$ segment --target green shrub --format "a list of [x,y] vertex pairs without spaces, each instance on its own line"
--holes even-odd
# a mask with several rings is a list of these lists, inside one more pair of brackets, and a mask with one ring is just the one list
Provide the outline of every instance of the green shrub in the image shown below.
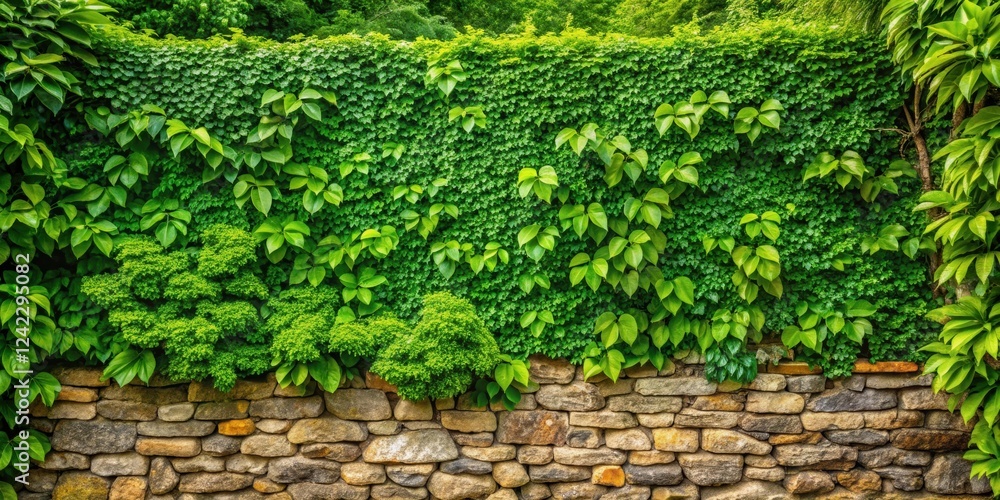
[[281,292],[278,296],[270,300],[267,305],[270,313],[262,331],[271,339],[271,348],[273,356],[283,361],[302,362],[311,362],[320,358],[327,344],[331,329],[335,324],[337,307],[340,301],[339,293],[329,286],[310,287],[306,286],[292,288]]
[[254,266],[252,237],[244,231],[226,226],[212,226],[202,233],[203,247],[194,259],[185,251],[168,252],[154,240],[140,237],[129,238],[118,246],[114,257],[118,264],[118,273],[84,277],[82,289],[96,304],[107,310],[109,323],[122,333],[124,342],[143,349],[162,348],[165,355],[162,372],[174,380],[199,380],[211,378],[220,390],[229,390],[238,378],[262,373],[269,368],[268,346],[259,332],[261,320],[258,303],[267,295],[263,283],[253,273]]
[[372,369],[390,383],[396,385],[402,397],[415,400],[452,397],[461,394],[471,387],[476,378],[492,375],[492,369],[499,362],[500,353],[495,340],[469,301],[455,297],[447,291],[426,295],[420,319],[412,330],[404,331],[405,326],[397,320],[378,325],[386,331],[394,331],[396,336],[380,354]]

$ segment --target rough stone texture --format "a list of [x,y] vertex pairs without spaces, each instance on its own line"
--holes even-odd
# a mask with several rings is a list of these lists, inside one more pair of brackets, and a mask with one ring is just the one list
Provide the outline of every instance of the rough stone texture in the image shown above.
[[969,437],[965,432],[928,429],[900,429],[892,433],[892,446],[905,450],[938,451],[965,450],[968,443]]
[[286,491],[290,494],[292,499],[297,500],[326,500],[330,499],[351,500],[364,500],[370,497],[370,487],[354,486],[339,482],[334,484],[300,483],[289,485]]
[[645,430],[637,428],[632,429],[616,430],[610,429],[605,431],[604,435],[606,446],[616,449],[625,450],[650,450],[652,447],[651,439]]
[[565,359],[553,360],[543,356],[535,355],[529,357],[530,366],[529,371],[532,380],[540,384],[566,384],[571,382],[575,376],[576,368]]
[[570,427],[566,437],[566,444],[572,447],[583,448],[596,448],[600,446],[602,438],[602,430],[597,428],[577,427]]
[[907,374],[903,375],[889,374],[877,374],[867,376],[867,380],[866,387],[876,389],[896,389],[919,386],[930,386],[933,380],[933,374],[923,375],[915,375]]
[[224,393],[214,388],[210,381],[194,382],[188,385],[187,400],[194,402],[240,400],[255,400],[269,398],[275,391],[277,384],[272,376],[266,379],[246,380],[238,380],[230,392]]
[[962,453],[950,453],[937,456],[924,476],[924,488],[931,493],[944,494],[985,494],[991,491],[988,482],[985,478],[981,479],[970,479],[971,463],[962,459]]
[[735,483],[741,479],[743,467],[743,457],[739,455],[723,455],[702,451],[695,453],[678,455],[678,462],[688,480],[699,486],[716,486]]
[[717,388],[717,384],[713,382],[709,382],[703,377],[681,377],[646,379],[637,380],[635,384],[635,391],[644,396],[691,396],[710,395],[715,393]]
[[323,411],[323,398],[318,396],[307,398],[271,398],[252,401],[249,407],[249,416],[254,417],[282,419],[297,419],[319,417]]
[[781,391],[785,389],[787,385],[786,377],[779,374],[759,374],[756,379],[751,382],[746,388],[752,391],[767,391],[771,392],[776,391]]
[[447,429],[465,433],[492,432],[497,429],[497,418],[493,413],[489,412],[463,411],[443,411],[441,414],[441,423],[443,427]]
[[869,429],[859,429],[857,430],[833,431],[826,432],[825,435],[829,440],[835,443],[845,445],[859,445],[877,446],[885,444],[889,441],[889,435],[886,431],[882,431]]
[[431,402],[426,400],[422,401],[413,401],[404,399],[399,401],[393,410],[394,418],[400,421],[418,421],[431,420],[434,415],[434,410]]
[[169,460],[162,457],[157,457],[152,460],[150,465],[149,482],[149,488],[151,493],[159,495],[168,493],[174,489],[179,482],[180,478],[179,474],[174,470]]
[[368,435],[367,431],[358,423],[331,417],[313,419],[306,419],[296,422],[288,432],[288,441],[297,444],[320,442],[361,441],[366,439]]
[[465,456],[477,460],[488,462],[495,462],[511,460],[516,457],[516,449],[514,446],[505,444],[498,444],[488,447],[471,447],[467,446],[462,448],[461,453]]
[[494,479],[502,488],[516,488],[528,483],[530,478],[524,466],[520,463],[516,461],[506,461],[493,464],[492,473]]
[[253,484],[254,476],[247,474],[241,474],[229,472],[223,472],[221,473],[195,473],[182,475],[180,483],[177,488],[180,492],[187,493],[212,493],[233,491],[249,487]]
[[418,500],[428,498],[428,493],[426,488],[408,488],[400,485],[392,484],[381,484],[372,487],[370,491],[371,498],[379,500],[387,499],[398,500]]
[[225,470],[225,459],[203,454],[190,458],[179,458],[172,461],[173,466],[176,471],[180,473],[203,472],[221,472]]
[[515,411],[501,414],[496,439],[502,443],[508,443],[538,445],[557,444],[565,440],[569,424],[567,414],[551,411]]
[[147,487],[148,480],[144,477],[133,477],[118,477],[112,484],[109,495],[109,500],[131,500],[144,498]]
[[675,413],[681,410],[683,402],[682,398],[678,397],[664,396],[644,396],[633,393],[624,395],[612,396],[607,399],[607,409],[614,412],[649,413],[659,413],[666,412]]
[[464,474],[460,475],[453,475],[441,472],[435,472],[427,483],[427,488],[434,497],[444,500],[457,500],[471,498],[484,497],[493,493],[498,486],[490,476],[480,476]]
[[66,420],[58,423],[51,438],[52,449],[86,454],[109,453],[119,453],[131,450],[136,443],[136,428],[134,423],[103,421],[86,421]]
[[324,394],[327,410],[339,418],[347,420],[376,421],[391,418],[392,411],[385,393],[379,390],[355,389],[340,389],[332,394],[328,393]]
[[624,470],[619,466],[605,466],[603,465],[594,467],[591,482],[597,485],[620,487],[624,486],[626,479]]
[[674,422],[674,426],[701,428],[732,428],[736,426],[742,414],[738,412],[706,411],[702,411],[686,408],[676,415]]
[[805,398],[799,394],[788,392],[749,392],[747,398],[746,407],[746,411],[756,413],[799,414],[804,408],[805,402]]
[[110,380],[101,380],[103,370],[95,367],[55,367],[50,372],[64,386],[87,387],[106,387],[110,385]]
[[199,439],[186,437],[176,438],[144,437],[140,437],[136,442],[135,448],[138,453],[149,456],[192,457],[199,454],[201,450],[201,443]]
[[550,410],[571,411],[586,411],[599,410],[605,406],[605,400],[596,385],[583,382],[574,382],[566,385],[543,385],[535,394],[535,400],[540,407]]
[[746,414],[741,416],[738,422],[739,427],[745,431],[788,434],[799,434],[803,431],[802,420],[797,416],[771,415],[762,415]]
[[802,424],[805,429],[811,431],[843,430],[858,429],[863,428],[865,420],[862,413],[845,412],[829,413],[807,411],[800,415]]
[[198,420],[221,420],[242,419],[248,416],[249,401],[243,400],[235,400],[237,401],[210,402],[199,404],[193,417]]
[[159,421],[141,422],[137,424],[137,433],[142,436],[163,437],[200,437],[210,435],[216,428],[216,424],[212,422],[191,420],[184,422],[163,422]]
[[[788,492],[780,486],[771,482],[757,481],[744,481],[737,484],[728,486],[707,488],[702,489],[705,498],[710,498],[714,500],[787,500],[789,496]],[[681,495],[674,498],[686,498]]]
[[117,476],[146,475],[149,469],[149,458],[145,456],[132,452],[125,453],[96,455],[91,459],[91,471],[95,474],[102,476]]
[[110,493],[110,487],[111,483],[108,479],[86,472],[73,471],[64,473],[60,476],[52,492],[52,500],[103,500],[107,499]]
[[808,409],[812,411],[823,412],[864,411],[882,410],[895,407],[897,403],[896,393],[893,391],[873,389],[869,389],[859,392],[844,388],[845,389],[835,389],[822,393],[815,397],[809,402]]
[[139,402],[158,405],[176,403],[182,402],[187,400],[184,387],[152,388],[128,385],[124,387],[112,385],[101,391],[100,396],[102,400],[122,400]]
[[[151,421],[157,418],[158,407],[154,404],[127,401],[105,400],[97,403],[95,407],[96,413],[107,419],[115,420]],[[59,418],[50,411],[49,418]]]
[[574,426],[604,428],[617,429],[624,429],[633,427],[638,424],[636,417],[630,413],[626,412],[618,412],[604,410],[592,412],[576,412],[570,413],[569,423]]
[[766,455],[771,452],[772,446],[765,442],[761,441],[742,433],[735,431],[720,429],[704,429],[702,432],[702,441],[701,445],[703,449],[714,453],[727,454],[737,454]]
[[82,454],[69,452],[60,452],[52,451],[46,455],[44,462],[37,465],[42,468],[48,470],[55,470],[59,471],[66,470],[81,470],[90,468],[91,457]]
[[915,372],[883,373],[876,370],[896,364],[863,364],[864,373],[831,381],[796,362],[769,366],[753,382],[712,384],[703,379],[700,356],[689,356],[659,372],[649,367],[631,367],[615,383],[601,376],[585,382],[579,367],[538,357],[531,371],[539,376],[513,412],[496,405],[476,408],[471,393],[434,401],[407,401],[392,393],[396,390],[371,374],[356,378],[332,395],[311,384],[302,388],[278,390],[272,376],[239,383],[225,395],[204,384],[175,383],[157,378],[148,386],[94,385],[94,371],[61,370],[62,376],[81,385],[66,384],[54,408],[34,408],[33,428],[52,434],[53,449],[20,496],[25,500],[94,498],[159,500],[372,498],[379,499],[466,498],[502,500],[560,498],[652,499],[701,498],[745,500],[798,498],[823,499],[984,498],[990,491],[986,480],[969,480],[970,464],[961,458],[973,426],[945,409],[947,397],[930,392],[930,379]]
[[675,452],[696,452],[699,446],[700,435],[699,431],[692,429],[684,429],[667,428],[663,429],[653,429],[654,446],[657,450]]
[[445,462],[440,465],[440,471],[450,474],[462,474],[466,473],[479,474],[488,474],[492,473],[493,469],[492,463],[463,457],[449,462]]
[[312,459],[299,456],[278,458],[269,462],[267,478],[276,483],[284,484],[306,482],[328,484],[336,482],[340,478],[342,465],[334,461],[319,459]]
[[882,479],[877,473],[869,470],[856,469],[850,471],[837,473],[836,478],[837,482],[849,490],[856,493],[880,491],[882,487]]
[[648,486],[671,486],[679,484],[684,480],[684,474],[681,466],[675,462],[668,464],[641,466],[632,464],[628,464],[623,467],[623,470],[628,483],[633,485]]
[[774,449],[774,456],[779,464],[785,466],[818,469],[849,470],[858,457],[858,451],[850,447],[827,443],[818,445],[796,444],[777,446]]
[[223,435],[228,436],[247,436],[253,434],[256,429],[256,427],[252,419],[239,419],[237,420],[229,420],[218,423],[218,432]]
[[176,403],[176,404],[161,406],[157,409],[156,414],[159,418],[165,422],[182,422],[194,416],[195,405],[191,403]]
[[748,466],[744,467],[744,480],[757,480],[775,482],[782,481],[786,476],[786,472],[784,468],[780,467],[763,468]]
[[669,427],[673,425],[676,415],[675,413],[659,413],[655,414],[638,414],[636,417],[638,425],[649,428],[658,428]]
[[516,456],[518,462],[527,465],[543,465],[549,463],[553,460],[554,453],[552,447],[544,446],[532,446],[521,446],[518,450]]
[[405,463],[409,464],[439,462],[453,460],[458,457],[458,449],[446,431],[436,430],[422,430],[418,431],[407,431],[395,436],[382,436],[373,438],[363,453],[364,461],[371,463]]
[[676,459],[676,453],[653,450],[649,451],[634,451],[629,454],[628,462],[634,465],[644,466],[647,465],[656,465],[670,463],[674,462]]
[[936,394],[929,388],[917,388],[915,389],[904,389],[899,392],[899,408],[906,410],[947,410],[949,396],[946,392],[942,391]]
[[719,393],[713,395],[696,397],[690,408],[698,410],[711,411],[743,411],[745,407],[746,397],[746,393]]
[[290,456],[294,454],[296,450],[296,445],[292,443],[283,435],[258,434],[245,438],[241,445],[241,453],[247,455],[254,455],[264,457],[275,457]]
[[825,389],[826,377],[822,375],[805,375],[801,376],[791,376],[787,377],[787,385],[786,389],[790,392],[801,393],[817,393],[821,392]]
[[591,468],[587,467],[565,465],[556,463],[546,465],[529,467],[529,474],[530,478],[533,482],[546,483],[553,483],[583,481],[591,479]]
[[417,465],[392,465],[386,466],[387,477],[394,482],[406,487],[421,487],[425,485],[430,475],[435,469],[435,464],[419,464]]
[[626,462],[627,456],[625,452],[608,448],[590,449],[563,447],[558,447],[553,450],[554,461],[560,464],[582,466],[609,465],[620,465]]
[[784,485],[787,490],[792,493],[802,495],[810,495],[826,493],[832,491],[835,486],[833,481],[829,474],[823,472],[811,471],[805,471],[787,476],[784,481]]
[[924,425],[925,416],[923,412],[917,411],[897,409],[890,409],[877,412],[867,412],[863,413],[865,423],[865,427],[872,429],[882,429],[886,430],[910,427],[919,427]]

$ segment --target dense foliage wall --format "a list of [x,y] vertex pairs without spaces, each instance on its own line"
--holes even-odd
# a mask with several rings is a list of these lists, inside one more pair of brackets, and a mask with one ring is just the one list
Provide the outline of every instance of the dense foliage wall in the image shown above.
[[[312,216],[303,209],[300,195],[281,186],[270,215],[292,215],[308,224],[315,238],[390,225],[400,230],[399,246],[377,265],[388,284],[375,290],[379,301],[403,317],[414,315],[425,292],[446,289],[472,300],[506,352],[580,358],[582,347],[592,340],[596,315],[644,305],[610,293],[606,283],[595,293],[582,284],[572,288],[567,277],[570,258],[587,247],[571,230],[564,230],[554,250],[536,264],[517,249],[517,231],[530,224],[558,225],[559,202],[549,205],[533,197],[521,199],[516,188],[519,169],[552,165],[569,191],[569,204],[600,202],[611,216],[621,217],[624,190],[605,186],[597,159],[552,146],[558,131],[593,121],[649,152],[651,178],[660,162],[693,150],[702,153],[701,192],[692,189],[673,205],[675,217],[662,225],[668,245],[660,264],[664,276],[689,276],[696,285],[694,314],[710,317],[715,309],[737,304],[728,257],[703,251],[702,236],[738,236],[742,214],[775,210],[783,217],[782,234],[775,245],[781,253],[785,293],[780,300],[761,299],[767,311],[766,331],[778,331],[795,322],[795,303],[807,299],[836,306],[853,299],[867,299],[878,307],[868,345],[873,358],[910,358],[929,335],[923,316],[930,302],[925,263],[886,251],[862,260],[861,241],[891,223],[913,228],[923,215],[911,213],[919,184],[902,178],[899,197],[885,192],[872,204],[863,203],[856,190],[843,190],[831,179],[802,183],[802,169],[820,151],[858,150],[869,165],[881,168],[897,157],[899,136],[890,131],[902,98],[879,42],[837,29],[800,29],[781,24],[767,24],[735,33],[680,39],[643,40],[584,36],[496,39],[464,37],[448,42],[399,43],[374,36],[278,43],[238,37],[198,41],[156,40],[109,29],[96,32],[95,49],[102,64],[84,79],[85,93],[121,113],[154,103],[192,127],[204,126],[224,143],[240,144],[260,120],[259,99],[270,88],[297,93],[308,86],[336,92],[339,107],[325,112],[322,121],[295,130],[295,161],[327,169],[335,179],[338,166],[364,152],[373,155],[369,175],[352,175],[341,181],[346,196],[339,208],[328,205]],[[754,144],[734,134],[730,120],[707,114],[702,133],[693,141],[675,126],[661,137],[653,124],[653,112],[659,104],[685,99],[697,90],[726,90],[736,107],[778,98],[786,110],[780,131],[766,129]],[[231,186],[221,179],[202,185],[201,169],[164,161],[158,182],[147,184],[139,198],[175,198],[192,213],[191,237],[218,222],[254,230],[265,217],[236,205]],[[453,204],[461,211],[457,221],[445,216],[426,242],[415,231],[403,232],[403,210],[427,211],[426,198],[414,206],[392,196],[395,185],[427,185],[439,178],[449,179],[433,201]],[[432,242],[471,243],[479,253],[488,242],[498,242],[511,253],[511,263],[476,275],[464,264],[447,280],[430,258]],[[118,147],[81,132],[63,145],[72,175],[102,179],[99,167]],[[430,61],[460,60],[468,76],[448,97],[423,82]],[[453,106],[483,106],[487,125],[467,133],[448,117]],[[518,324],[520,316],[530,310],[551,310],[555,321],[536,338]],[[546,274],[552,285],[525,293],[516,285],[521,275]],[[113,205],[121,232],[139,232],[138,218]],[[379,160],[385,143],[406,145],[398,162]],[[843,341],[832,349],[840,359],[853,359],[859,348]],[[848,264],[842,272],[833,267],[837,259]]]

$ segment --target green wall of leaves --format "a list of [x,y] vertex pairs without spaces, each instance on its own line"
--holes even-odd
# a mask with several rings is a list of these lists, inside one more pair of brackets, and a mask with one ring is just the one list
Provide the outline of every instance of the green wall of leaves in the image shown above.
[[[340,208],[327,205],[311,217],[302,207],[301,194],[283,187],[270,215],[292,214],[309,225],[315,238],[390,224],[400,230],[400,245],[376,267],[389,283],[377,289],[380,301],[399,316],[414,316],[425,293],[447,289],[472,301],[507,353],[578,357],[593,338],[594,320],[602,312],[645,306],[604,285],[595,294],[583,284],[570,288],[567,265],[575,254],[591,248],[568,229],[538,265],[517,248],[517,231],[530,224],[557,225],[559,205],[517,196],[516,177],[520,168],[553,165],[573,204],[600,202],[611,215],[620,215],[628,181],[609,190],[598,158],[553,147],[558,131],[593,121],[650,153],[650,177],[660,162],[697,150],[706,160],[699,169],[704,192],[689,190],[673,208],[676,217],[661,225],[669,240],[660,266],[665,277],[688,276],[696,283],[694,313],[703,315],[739,301],[730,279],[732,265],[721,251],[705,255],[702,236],[737,236],[743,213],[773,210],[782,214],[782,233],[775,245],[781,254],[785,294],[780,300],[762,296],[767,316],[766,331],[778,331],[795,322],[795,303],[812,297],[836,306],[852,299],[867,299],[878,307],[868,345],[874,358],[910,359],[933,330],[922,317],[931,304],[924,262],[886,251],[862,260],[861,240],[892,223],[916,228],[923,215],[911,213],[920,187],[913,178],[901,181],[900,196],[884,193],[872,204],[864,203],[856,190],[842,191],[832,178],[802,183],[802,170],[820,151],[858,150],[868,164],[880,169],[898,156],[899,135],[891,132],[902,97],[881,42],[840,30],[767,23],[740,31],[689,38],[648,40],[580,35],[558,37],[489,39],[466,35],[451,41],[394,42],[374,35],[281,43],[242,38],[190,41],[148,39],[112,28],[95,33],[95,48],[102,65],[85,78],[85,93],[122,112],[153,103],[193,127],[204,126],[225,144],[243,140],[260,119],[260,96],[269,88],[295,92],[309,87],[336,92],[339,108],[324,111],[323,122],[297,127],[294,162],[320,166],[338,178],[337,167],[361,150],[375,157],[369,175],[352,175],[340,182],[346,195]],[[780,131],[767,129],[753,145],[733,133],[733,123],[711,112],[694,142],[675,126],[660,138],[652,122],[658,104],[686,99],[696,90],[728,92],[735,109],[778,98],[786,110]],[[221,179],[202,186],[200,165],[164,164],[155,196],[179,199],[192,214],[191,235],[221,221],[254,230],[264,218],[250,207],[237,208],[230,184]],[[458,220],[445,216],[426,242],[415,231],[403,232],[402,211],[412,206],[391,196],[395,185],[429,184],[440,177],[450,180],[432,200],[458,206]],[[465,263],[447,280],[431,260],[431,242],[471,243],[479,254],[488,242],[497,241],[511,253],[511,263],[475,275]],[[99,142],[75,140],[65,156],[74,174],[101,179],[100,167],[115,148]],[[447,97],[424,81],[429,59],[460,60],[469,76]],[[453,106],[482,106],[488,125],[468,133],[447,117]],[[537,338],[517,323],[530,310],[551,310],[555,320]],[[518,277],[535,272],[549,276],[551,289],[536,287],[527,295],[518,286]],[[406,150],[395,165],[379,159],[386,142],[405,144]],[[843,272],[832,268],[834,258],[855,259]],[[846,346],[838,356],[853,358],[855,348]]]

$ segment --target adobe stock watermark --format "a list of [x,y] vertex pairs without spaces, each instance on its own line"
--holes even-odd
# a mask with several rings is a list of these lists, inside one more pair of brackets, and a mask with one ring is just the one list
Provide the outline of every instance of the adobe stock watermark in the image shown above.
[[30,399],[30,391],[29,386],[33,372],[29,355],[31,344],[31,306],[29,298],[30,292],[30,255],[18,253],[14,257],[15,268],[14,299],[16,308],[14,313],[15,329],[14,351],[15,355],[12,370],[14,377],[15,430],[16,434],[12,440],[13,454],[11,465],[20,474],[15,476],[15,481],[25,485],[29,485],[30,469],[30,449],[29,434],[30,415],[29,411]]

